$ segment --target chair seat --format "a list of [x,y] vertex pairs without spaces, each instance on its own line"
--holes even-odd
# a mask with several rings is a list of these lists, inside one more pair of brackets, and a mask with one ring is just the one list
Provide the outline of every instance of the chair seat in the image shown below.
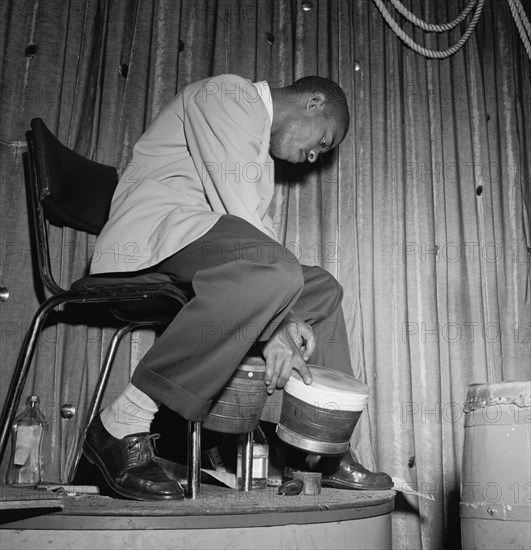
[[[102,276],[88,276],[76,281],[70,286],[73,291],[81,291],[89,296],[96,295],[111,303],[111,310],[114,316],[123,321],[130,323],[147,323],[168,324],[191,298],[193,294],[191,286],[187,283],[177,282],[167,275],[160,273],[143,273],[139,275],[109,274]],[[113,305],[113,298],[117,299]]]

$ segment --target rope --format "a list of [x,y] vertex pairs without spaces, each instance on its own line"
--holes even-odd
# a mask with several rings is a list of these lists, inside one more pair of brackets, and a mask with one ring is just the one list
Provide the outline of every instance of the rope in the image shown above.
[[457,52],[466,42],[472,33],[481,15],[484,5],[485,0],[478,0],[477,8],[473,16],[467,29],[461,38],[452,46],[445,50],[432,50],[424,47],[416,42],[403,31],[393,18],[381,0],[373,0],[380,12],[395,34],[416,52],[430,58],[435,58],[442,59],[450,56]]
[[531,25],[522,5],[521,6],[520,0],[508,0],[511,12],[512,15],[529,58],[531,59]]
[[436,33],[446,32],[454,28],[465,19],[478,0],[470,0],[464,9],[453,21],[442,24],[430,24],[418,18],[410,11],[398,0],[390,0],[397,11],[409,21],[418,27],[429,32],[438,32]]
[[523,23],[527,32],[528,36],[531,37],[531,23],[530,23],[526,13],[520,1],[521,0],[513,0],[514,4],[516,4],[517,7],[520,14],[520,20],[524,22]]

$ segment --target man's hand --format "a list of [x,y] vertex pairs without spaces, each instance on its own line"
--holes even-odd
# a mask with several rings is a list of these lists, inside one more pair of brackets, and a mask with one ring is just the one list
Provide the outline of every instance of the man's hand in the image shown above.
[[311,384],[312,378],[306,363],[315,349],[315,339],[311,326],[291,314],[286,317],[262,349],[266,361],[265,382],[268,387],[268,393],[272,394],[275,388],[283,388],[290,376],[292,369],[297,370],[307,385]]

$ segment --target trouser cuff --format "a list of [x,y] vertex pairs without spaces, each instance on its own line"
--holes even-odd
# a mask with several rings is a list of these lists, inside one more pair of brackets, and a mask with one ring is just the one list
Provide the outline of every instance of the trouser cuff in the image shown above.
[[193,421],[202,421],[209,411],[212,404],[212,400],[205,400],[191,393],[186,389],[146,367],[140,362],[134,372],[131,381],[135,386],[154,400],[159,401],[184,418]]

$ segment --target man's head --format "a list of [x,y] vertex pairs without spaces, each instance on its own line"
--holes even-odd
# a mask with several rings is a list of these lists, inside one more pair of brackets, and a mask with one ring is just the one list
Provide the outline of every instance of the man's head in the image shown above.
[[311,76],[299,79],[290,86],[272,89],[273,105],[273,122],[271,130],[270,150],[273,156],[294,163],[309,161],[315,163],[319,154],[335,147],[343,140],[349,128],[349,110],[344,92],[335,82],[321,77]]

